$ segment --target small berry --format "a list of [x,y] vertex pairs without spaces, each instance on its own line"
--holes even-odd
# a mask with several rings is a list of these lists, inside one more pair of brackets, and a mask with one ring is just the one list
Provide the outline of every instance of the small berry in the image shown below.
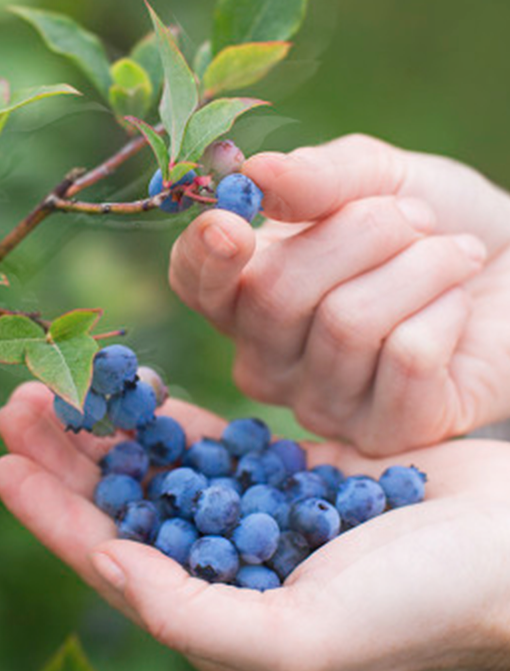
[[[160,206],[161,210],[167,213],[173,214],[181,212],[189,208],[194,201],[177,193],[172,193],[169,197],[164,200]],[[155,197],[165,190],[162,174],[159,168],[154,174],[149,185],[149,194],[151,198]],[[192,184],[196,176],[196,172],[192,170],[187,173],[177,182],[172,186],[175,187]]]
[[327,488],[325,483],[321,477],[315,473],[307,471],[303,471],[293,474],[284,484],[284,489],[290,502],[294,503],[309,498],[315,498],[324,499],[327,495]]
[[240,171],[245,159],[243,152],[230,140],[216,141],[207,148],[202,158],[202,164],[205,171],[213,173],[215,177],[221,179],[230,174],[235,173]]
[[280,536],[277,548],[274,554],[267,562],[268,566],[276,572],[282,581],[301,563],[308,557],[311,551],[309,544],[306,540],[300,533],[293,531],[285,531]]
[[135,384],[128,387],[120,394],[111,397],[108,404],[108,410],[109,416],[115,427],[128,431],[143,427],[154,420],[155,416],[154,414],[157,406],[156,398],[153,389],[147,384],[140,381]]
[[187,565],[191,548],[197,540],[199,536],[198,531],[192,523],[182,519],[174,518],[163,522],[159,530],[155,543],[155,547],[165,554],[184,566]]
[[138,366],[137,357],[131,349],[121,345],[113,345],[100,350],[96,355],[94,361],[94,367],[92,384],[92,388],[97,394],[110,395],[117,394],[122,392],[126,384],[134,382],[136,375]]
[[425,492],[426,475],[413,466],[409,467],[399,466],[392,466],[387,469],[378,480],[385,493],[389,507],[394,508],[414,504],[423,501]]
[[277,487],[281,485],[285,479],[287,474],[284,466],[280,458],[275,454],[267,450],[262,452],[251,452],[242,457],[238,464],[235,475],[243,487],[247,489],[257,484],[268,484]]
[[329,503],[325,500],[316,498],[312,498],[295,503],[290,510],[289,519],[289,524],[290,528],[298,532],[304,536],[312,549],[314,549],[330,541],[339,534],[341,523],[340,517],[338,511]]
[[288,528],[289,505],[284,494],[276,488],[269,485],[255,485],[246,490],[241,500],[241,514],[245,516],[258,512],[266,513],[274,518],[281,529]]
[[232,534],[232,540],[244,561],[249,564],[260,564],[268,560],[275,553],[278,543],[280,532],[278,525],[272,517],[264,513],[254,513],[243,518]]
[[197,472],[190,468],[183,467],[174,470],[167,474],[162,486],[162,492],[161,496],[167,509],[168,514],[172,516],[178,516],[191,521],[196,510],[196,505],[202,491],[208,487],[208,482],[205,476]]
[[234,212],[251,223],[260,210],[264,194],[255,184],[255,183],[243,174],[231,174],[224,178],[218,185],[216,193],[217,199],[217,208]]
[[266,424],[261,420],[254,418],[242,418],[234,420],[228,424],[222,435],[222,439],[232,456],[240,458],[251,452],[258,452],[262,451],[268,447],[271,437],[270,431]]
[[101,459],[100,464],[103,476],[112,473],[127,475],[141,482],[147,473],[149,466],[149,458],[144,448],[138,443],[134,441],[126,441],[116,445]]
[[325,483],[327,488],[327,495],[326,497],[329,502],[335,504],[338,489],[340,485],[345,479],[345,475],[337,468],[329,464],[325,464],[314,467],[311,471],[321,477]]
[[137,372],[137,376],[139,380],[148,384],[152,387],[156,397],[158,407],[162,406],[169,396],[168,389],[160,375],[154,370],[148,367],[143,366],[138,368]]
[[193,444],[186,452],[183,461],[184,465],[194,469],[200,472],[208,478],[229,476],[232,472],[232,460],[226,447],[222,442],[207,438],[205,438]]
[[239,495],[232,488],[224,488],[220,486],[212,486],[204,490],[200,495],[197,502],[194,518],[197,529],[203,534],[212,535],[227,535],[236,526],[239,521],[241,504]]
[[138,440],[146,449],[152,465],[158,467],[166,467],[172,465],[178,461],[184,453],[186,445],[186,438],[185,433],[181,425],[175,420],[166,416],[159,416],[138,431]]
[[353,476],[348,478],[340,485],[336,500],[336,507],[340,515],[341,519],[351,526],[355,526],[364,522],[380,514],[385,510],[386,504],[386,498],[383,490],[379,483],[367,476]]
[[88,431],[92,430],[95,424],[103,420],[106,415],[107,408],[107,404],[104,397],[90,390],[86,396],[83,413],[59,397],[55,395],[54,404],[54,410],[56,415],[60,422],[66,426],[66,429],[77,433],[83,429]]
[[143,492],[140,484],[137,480],[125,475],[110,474],[103,478],[96,487],[94,494],[94,500],[97,506],[112,518],[119,518],[126,506],[130,503],[143,500]]
[[283,439],[272,443],[269,447],[269,451],[274,452],[282,461],[288,474],[291,475],[297,472],[306,470],[306,453],[302,447],[295,441]]
[[281,586],[281,582],[277,574],[270,569],[264,566],[243,566],[239,571],[236,577],[235,584],[240,587],[257,590],[263,592],[268,590],[277,588]]
[[231,582],[235,577],[239,568],[239,556],[233,544],[228,540],[220,536],[204,536],[195,542],[191,548],[189,559],[189,566],[193,575],[211,582]]
[[221,486],[225,488],[229,488],[234,490],[240,496],[242,495],[243,489],[240,483],[233,477],[214,477],[209,480],[209,486]]
[[118,533],[120,538],[150,544],[154,541],[160,524],[159,515],[155,506],[150,501],[139,501],[128,504],[122,513],[120,519],[117,524],[118,528]]

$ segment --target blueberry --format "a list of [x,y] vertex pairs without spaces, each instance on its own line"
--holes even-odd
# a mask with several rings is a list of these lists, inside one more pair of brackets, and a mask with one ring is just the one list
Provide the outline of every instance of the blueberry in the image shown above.
[[294,473],[284,484],[284,490],[286,493],[289,501],[294,503],[309,498],[317,498],[324,499],[327,495],[327,488],[323,479],[315,473],[305,471]]
[[279,490],[269,485],[256,485],[249,488],[242,497],[241,502],[241,514],[244,516],[259,512],[265,513],[271,515],[277,522],[281,530],[288,527],[289,505],[284,494]]
[[168,397],[168,389],[160,375],[154,370],[148,367],[143,366],[138,368],[137,372],[137,376],[139,380],[148,384],[152,387],[156,396],[158,407],[162,406]]
[[376,481],[369,477],[365,476],[354,476],[348,478],[340,485],[336,501],[336,507],[340,515],[341,519],[351,526],[355,526],[368,520],[382,513],[386,506],[386,498],[383,489]]
[[260,210],[264,196],[263,192],[257,187],[253,181],[243,174],[231,174],[221,180],[217,187],[216,194],[218,200],[217,204],[217,208],[233,212],[244,218],[249,222],[253,220]]
[[331,465],[325,464],[314,467],[311,471],[321,477],[325,483],[327,488],[327,500],[332,503],[335,503],[338,490],[338,488],[345,479],[344,474],[337,468]]
[[279,440],[270,445],[269,451],[274,452],[282,461],[288,474],[291,475],[297,472],[306,470],[306,453],[300,445],[294,441],[290,440]]
[[180,459],[184,453],[186,445],[186,438],[185,433],[181,425],[175,420],[169,417],[163,416],[159,416],[138,431],[138,439],[142,445],[146,448],[152,465],[158,467],[164,467],[172,465]]
[[223,178],[232,173],[239,172],[245,160],[243,152],[230,140],[216,141],[206,149],[201,161],[204,168],[207,172],[212,172],[216,178]]
[[270,569],[264,566],[244,566],[239,571],[235,580],[235,584],[240,587],[257,590],[262,592],[268,590],[277,588],[281,586],[281,582],[277,574]]
[[277,548],[280,531],[277,523],[272,517],[264,513],[254,513],[243,518],[232,534],[232,540],[244,561],[249,564],[260,564],[268,560],[273,555]]
[[138,443],[134,441],[126,441],[116,445],[101,459],[100,465],[103,475],[107,475],[111,473],[122,474],[127,475],[141,482],[147,473],[149,466],[149,458],[144,448]]
[[267,450],[263,452],[251,452],[242,457],[238,464],[235,475],[244,488],[246,489],[256,484],[268,484],[277,487],[283,483],[287,475],[285,468],[280,458],[275,454]]
[[127,504],[117,524],[119,537],[125,539],[150,544],[154,541],[160,524],[159,515],[155,506],[150,501],[138,501]]
[[312,549],[314,549],[330,541],[339,534],[341,523],[340,517],[337,510],[329,503],[325,500],[316,498],[311,498],[300,501],[294,504],[291,508],[289,516],[289,524],[290,528],[302,534],[306,539]]
[[94,500],[97,506],[112,518],[118,518],[122,513],[127,504],[139,501],[143,499],[143,492],[140,483],[134,479],[125,475],[111,474],[103,478],[96,487],[94,495]]
[[239,521],[241,504],[239,495],[232,489],[219,486],[212,486],[204,490],[200,495],[197,502],[194,518],[197,529],[203,534],[212,535],[227,535],[236,526]]
[[270,431],[266,424],[261,420],[253,418],[243,418],[232,421],[225,429],[222,436],[222,440],[234,457],[242,457],[250,452],[259,452],[265,449],[269,444],[271,437]]
[[[163,212],[174,214],[183,211],[191,206],[193,202],[190,198],[184,197],[177,193],[172,193],[169,197],[164,200],[160,207]],[[154,174],[149,185],[149,194],[151,198],[155,197],[165,189],[163,182],[162,174],[159,168]],[[196,176],[196,172],[192,170],[187,173],[177,182],[172,186],[176,187],[184,185],[188,185],[192,183]]]
[[191,548],[197,540],[199,536],[198,532],[193,524],[183,519],[175,518],[163,522],[159,530],[155,543],[155,547],[182,565],[187,565]]
[[387,499],[388,505],[393,508],[404,506],[420,502],[424,499],[425,491],[426,475],[413,466],[409,467],[399,466],[392,466],[387,469],[379,479],[379,483],[384,491]]
[[73,431],[76,433],[83,429],[91,431],[94,425],[104,419],[107,409],[107,404],[104,397],[90,390],[86,397],[83,410],[83,413],[56,395],[54,401],[54,408],[55,414],[61,423],[65,425],[67,430]]
[[242,495],[243,489],[240,483],[233,477],[214,477],[209,480],[209,486],[220,486],[229,488],[234,490],[240,496]]
[[191,520],[194,514],[199,496],[208,486],[208,482],[204,475],[197,472],[192,469],[183,467],[175,470],[167,474],[162,486],[162,498],[167,509],[168,514],[174,516],[179,516],[185,519]]
[[233,544],[228,540],[220,536],[205,536],[195,542],[191,548],[189,559],[189,564],[192,574],[197,577],[201,578],[210,582],[231,582],[235,577],[239,568],[239,559],[238,554]]
[[136,377],[138,365],[136,356],[132,350],[122,345],[113,345],[105,348],[97,353],[94,360],[94,367],[92,385],[92,389],[99,394],[110,395],[121,393],[125,385],[134,381]]
[[156,474],[148,481],[146,488],[146,498],[156,506],[161,519],[168,517],[168,509],[162,497],[163,485],[165,479],[168,474],[167,470]]
[[311,550],[307,541],[300,533],[293,531],[285,531],[280,536],[277,548],[274,554],[267,562],[268,566],[275,571],[282,581],[301,563],[309,556]]
[[141,428],[151,422],[156,418],[154,414],[157,406],[156,398],[153,390],[147,383],[139,382],[134,385],[127,387],[122,394],[112,396],[108,404],[108,412],[111,420],[116,427],[123,430],[129,431]]
[[223,477],[231,475],[232,469],[232,462],[228,450],[222,442],[207,438],[204,438],[191,446],[185,453],[183,464],[200,472],[207,477]]

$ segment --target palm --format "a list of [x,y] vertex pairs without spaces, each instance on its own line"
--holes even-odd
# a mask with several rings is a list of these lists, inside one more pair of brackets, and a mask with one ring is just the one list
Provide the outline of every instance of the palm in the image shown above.
[[[369,670],[432,669],[462,659],[459,655],[476,655],[476,644],[469,641],[471,627],[489,624],[507,600],[508,578],[497,558],[508,556],[510,539],[506,530],[509,507],[510,452],[504,444],[469,441],[447,444],[439,449],[416,451],[405,458],[429,473],[428,502],[416,507],[394,511],[344,535],[314,554],[290,576],[284,589],[262,594],[221,585],[210,586],[187,575],[180,567],[150,547],[115,539],[114,525],[89,501],[100,471],[94,463],[108,446],[88,436],[69,437],[56,425],[51,411],[50,394],[37,384],[20,389],[0,418],[0,429],[12,454],[0,460],[0,494],[11,511],[46,545],[117,608],[150,631],[160,641],[187,654],[203,670],[226,669],[255,670],[272,668]],[[343,445],[323,444],[310,450],[310,463],[335,463],[349,473],[379,474],[391,460],[367,460]],[[175,401],[165,409],[183,422],[192,441],[203,434],[218,435],[224,422],[206,412]],[[122,592],[111,587],[95,571],[89,557],[98,551],[115,559],[127,575],[127,586]],[[479,623],[482,606],[486,617]]]

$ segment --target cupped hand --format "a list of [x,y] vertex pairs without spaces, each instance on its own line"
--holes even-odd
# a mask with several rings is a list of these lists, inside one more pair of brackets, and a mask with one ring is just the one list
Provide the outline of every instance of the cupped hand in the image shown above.
[[233,337],[236,346],[235,379],[245,394],[265,402],[285,405],[293,409],[301,424],[320,435],[352,441],[365,454],[380,456],[434,443],[506,417],[510,409],[510,321],[507,307],[510,300],[510,197],[473,170],[448,159],[407,152],[366,136],[349,136],[320,147],[300,149],[290,154],[261,154],[247,161],[243,171],[265,191],[264,212],[270,219],[257,231],[236,215],[216,209],[203,214],[188,227],[172,250],[170,284],[186,304],[205,315],[217,328]]
[[[114,606],[151,633],[157,640],[187,655],[199,669],[250,671],[293,669],[297,671],[430,671],[434,669],[508,669],[510,581],[507,562],[510,555],[510,451],[507,444],[487,441],[458,441],[408,454],[404,458],[429,474],[426,502],[387,513],[344,534],[316,552],[293,572],[281,589],[260,593],[220,584],[210,585],[187,574],[180,566],[150,546],[115,539],[115,524],[90,502],[100,472],[96,463],[112,442],[64,433],[52,414],[50,393],[37,383],[20,388],[0,415],[0,431],[11,454],[0,459],[0,494],[7,507],[47,546]],[[310,464],[333,463],[349,474],[366,473],[377,477],[394,459],[366,459],[342,444],[325,443],[309,451]],[[225,422],[212,414],[178,401],[169,401],[163,410],[183,422],[191,442],[203,435],[220,435]]]

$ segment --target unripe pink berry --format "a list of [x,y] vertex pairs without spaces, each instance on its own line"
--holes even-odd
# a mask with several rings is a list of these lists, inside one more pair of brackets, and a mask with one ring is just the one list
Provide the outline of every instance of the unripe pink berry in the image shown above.
[[140,367],[137,372],[137,375],[140,380],[150,385],[155,393],[158,406],[159,408],[166,401],[169,395],[167,387],[158,373],[149,367]]
[[207,172],[212,172],[217,178],[221,179],[226,176],[240,171],[245,159],[243,152],[230,140],[224,140],[215,142],[209,146],[203,156],[202,163]]

